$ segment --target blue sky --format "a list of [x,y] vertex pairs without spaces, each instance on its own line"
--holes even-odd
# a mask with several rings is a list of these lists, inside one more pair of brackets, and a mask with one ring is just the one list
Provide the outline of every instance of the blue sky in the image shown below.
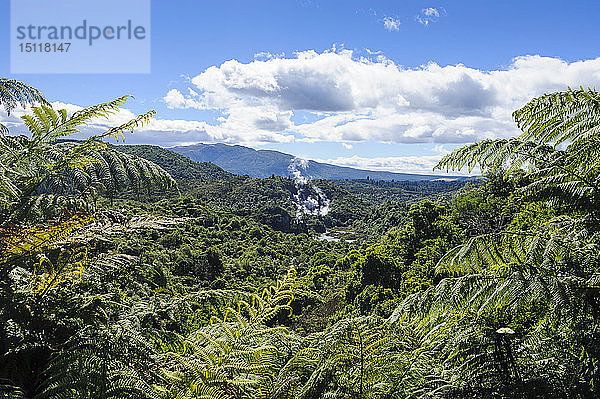
[[42,90],[49,99],[71,106],[87,106],[129,93],[136,97],[125,108],[135,114],[155,108],[158,122],[128,138],[127,142],[168,145],[187,144],[197,141],[235,143],[280,150],[300,156],[352,166],[399,171],[427,172],[442,153],[480,138],[516,135],[509,113],[535,95],[572,86],[600,86],[597,17],[600,12],[599,1],[345,1],[299,0],[259,1],[152,1],[152,58],[150,74],[41,75],[9,73],[9,1],[1,0],[0,25],[3,32],[0,42],[0,75],[20,79]]

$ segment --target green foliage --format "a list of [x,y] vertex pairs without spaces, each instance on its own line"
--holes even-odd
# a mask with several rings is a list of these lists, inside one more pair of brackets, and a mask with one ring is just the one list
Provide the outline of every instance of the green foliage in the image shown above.
[[292,289],[294,284],[295,271],[292,269],[282,281],[264,290],[262,294],[250,296],[250,302],[239,298],[231,307],[227,307],[223,318],[212,316],[210,325],[197,330],[186,337],[173,335],[169,341],[160,338],[158,344],[162,353],[159,357],[164,377],[168,382],[166,387],[160,389],[165,397],[190,398],[200,397],[211,398],[245,397],[252,398],[269,398],[275,389],[272,378],[280,350],[277,346],[278,341],[283,341],[285,329],[281,327],[267,327],[267,323],[280,313],[291,311],[290,303],[293,299]]
[[307,337],[307,346],[299,351],[286,365],[282,372],[287,375],[292,371],[304,370],[308,377],[301,379],[307,381],[298,386],[293,397],[304,398],[330,397],[335,398],[397,398],[418,397],[429,392],[433,392],[444,384],[436,378],[434,362],[424,338],[412,326],[399,324],[392,325],[374,317],[347,317],[324,331]]
[[168,172],[175,180],[195,180],[212,181],[226,179],[233,177],[233,175],[210,162],[196,162],[187,157],[157,146],[147,145],[122,145],[111,146],[112,149],[150,161],[158,165]]
[[600,174],[598,162],[598,128],[600,121],[600,113],[598,105],[599,94],[595,91],[580,89],[546,95],[533,100],[520,110],[515,111],[513,115],[523,133],[515,139],[487,140],[467,146],[444,157],[439,163],[438,168],[459,169],[466,165],[470,170],[477,165],[483,170],[495,170],[507,164],[507,175],[524,167],[529,183],[519,190],[528,196],[547,200],[556,205],[566,204],[570,207],[582,207],[588,210],[595,209],[599,187],[595,181]]
[[[483,141],[460,149],[442,159],[438,167],[456,168],[480,166],[484,170],[496,171],[503,166],[505,180],[514,174],[520,205],[510,224],[505,220],[495,226],[479,229],[479,233],[447,253],[437,265],[437,273],[445,278],[423,294],[414,294],[397,310],[397,314],[414,311],[434,326],[444,320],[453,320],[446,328],[461,335],[461,341],[442,339],[445,354],[452,367],[457,367],[464,382],[505,394],[523,389],[529,381],[537,385],[542,395],[560,394],[566,396],[589,397],[597,394],[598,368],[585,368],[585,359],[597,350],[597,346],[588,341],[579,341],[573,336],[566,338],[565,331],[573,332],[582,323],[595,331],[598,319],[593,307],[597,305],[598,249],[595,202],[599,192],[596,187],[597,169],[593,143],[597,140],[598,112],[598,93],[582,90],[547,95],[535,100],[513,114],[524,133],[516,139]],[[506,321],[513,323],[520,331],[513,343],[498,320],[498,310],[516,316]],[[528,361],[533,357],[545,358],[545,373],[540,369],[539,363]],[[486,320],[495,320],[494,332],[485,332]],[[513,356],[512,344],[524,354],[517,362]],[[581,349],[577,362],[572,348],[577,346]],[[528,374],[523,381],[519,371],[523,367]],[[549,349],[547,342],[564,342]],[[484,355],[491,352],[493,361]],[[573,385],[574,377],[582,381]],[[545,378],[536,379],[542,372]],[[527,316],[517,322],[516,317]]]
[[[106,117],[118,111],[126,97],[78,111],[71,115],[63,110],[55,111],[42,100],[37,91],[2,79],[2,101],[8,111],[18,103],[41,101],[43,105],[32,108],[33,115],[22,117],[32,136],[0,136],[2,184],[0,188],[0,247],[2,251],[0,258],[0,379],[3,383],[2,390],[26,397],[128,397],[150,391],[142,375],[132,371],[133,358],[124,360],[135,352],[133,341],[125,339],[125,331],[112,324],[109,308],[98,309],[92,292],[77,290],[96,277],[105,276],[107,271],[127,264],[129,259],[100,252],[99,242],[110,242],[105,235],[115,234],[113,222],[119,220],[119,215],[111,212],[89,216],[99,191],[106,192],[122,189],[128,184],[156,184],[168,187],[175,182],[165,171],[150,162],[131,156],[115,155],[107,151],[103,139],[123,137],[123,131],[130,130],[147,122],[154,112],[150,112],[81,142],[56,141],[78,131],[78,127],[96,117]],[[133,228],[146,223],[130,220]],[[154,228],[160,228],[160,223],[148,223]],[[129,222],[121,215],[121,225]],[[140,333],[127,329],[135,336]],[[146,363],[152,359],[144,356]]]
[[[428,398],[597,397],[600,384],[600,295],[600,268],[595,156],[597,93],[580,90],[543,96],[514,114],[524,133],[517,139],[488,141],[468,146],[444,158],[439,167],[481,166],[486,178],[467,183],[333,182],[322,180],[312,182],[332,201],[330,214],[297,217],[294,180],[274,176],[263,179],[233,176],[209,164],[198,164],[152,146],[108,146],[103,141],[145,122],[151,113],[85,141],[70,141],[67,137],[94,116],[108,116],[117,111],[125,98],[70,114],[42,105],[25,118],[32,137],[0,136],[2,220],[0,231],[0,396],[28,398]],[[176,185],[169,172],[176,176],[183,195],[163,190]],[[315,233],[327,229],[329,240],[318,240]]]
[[[158,185],[168,188],[175,185],[174,180],[160,167],[143,159],[109,150],[103,140],[107,138],[121,138],[125,130],[131,130],[147,122],[153,116],[154,111],[143,114],[130,121],[81,142],[57,142],[57,140],[77,132],[79,126],[99,117],[106,118],[115,113],[126,100],[126,96],[110,102],[82,109],[69,116],[65,110],[56,111],[45,105],[32,108],[33,114],[22,117],[31,134],[30,138],[23,136],[0,136],[2,184],[0,192],[0,201],[2,221],[61,217],[63,212],[73,214],[81,209],[90,210],[99,191],[112,195],[129,187],[135,190],[152,185]],[[48,215],[42,211],[51,211],[55,210]]]
[[468,179],[459,179],[447,181],[443,180],[391,181],[364,179],[350,180],[345,180],[333,180],[332,182],[372,205],[376,205],[384,203],[388,201],[404,203],[407,202],[418,202],[424,199],[429,199],[434,200],[448,196],[465,185]]
[[123,324],[112,324],[114,325],[89,327],[80,331],[66,342],[59,352],[53,356],[46,371],[48,375],[43,392],[35,398],[124,398],[158,398],[148,382],[156,379],[152,370],[154,366],[147,343],[139,333]]
[[[0,78],[0,104],[8,115],[18,106],[25,108],[28,105],[32,105],[37,103],[45,105],[49,105],[48,101],[43,96],[38,90],[21,82],[12,79]],[[8,128],[4,125],[0,123],[0,134],[4,134],[8,132]]]

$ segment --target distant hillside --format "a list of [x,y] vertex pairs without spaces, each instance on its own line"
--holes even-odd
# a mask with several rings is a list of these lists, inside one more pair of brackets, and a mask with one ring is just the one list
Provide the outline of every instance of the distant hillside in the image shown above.
[[[464,180],[454,181],[417,181],[418,175],[391,174],[398,180],[402,176],[414,177],[412,181],[396,182],[376,180],[376,176],[368,180],[330,180],[316,179],[300,188],[294,179],[288,178],[287,163],[284,171],[287,176],[279,176],[263,178],[255,178],[244,175],[233,175],[211,162],[196,162],[185,156],[164,148],[150,145],[114,145],[115,150],[141,157],[156,163],[167,171],[177,180],[182,197],[182,201],[197,200],[215,209],[226,210],[242,216],[252,215],[256,220],[277,230],[298,232],[312,230],[321,232],[333,226],[349,226],[354,220],[367,217],[370,207],[389,201],[413,201],[424,198],[435,198],[462,187]],[[301,221],[297,220],[299,206],[305,206],[309,198],[319,198],[318,189],[329,202],[329,211],[324,215],[305,214]],[[264,165],[278,157],[291,163],[292,156],[274,151],[257,151],[241,146],[218,146],[213,151],[213,159],[218,158],[216,151],[226,151],[232,148],[240,153],[259,153]],[[336,171],[336,166],[309,162],[308,173],[314,175],[313,171],[329,167]],[[242,158],[248,165],[253,166],[251,158]],[[154,193],[152,198],[157,199],[161,194]],[[350,168],[338,168],[342,170],[358,171]],[[268,154],[276,154],[272,159]]]
[[[289,154],[271,150],[255,150],[251,148],[238,145],[214,144],[197,144],[189,146],[181,146],[170,148],[175,152],[198,162],[211,162],[234,174],[260,178],[273,175],[286,177],[291,175],[289,168],[295,157]],[[302,175],[316,179],[358,179],[415,181],[422,180],[436,180],[442,178],[438,176],[363,170],[348,167],[344,167],[313,161],[308,161],[305,169],[301,169]],[[465,177],[454,177],[458,180],[463,180]],[[443,176],[447,179],[451,177]]]
[[118,150],[118,151],[138,156],[144,158],[153,162],[160,166],[168,172],[177,180],[188,179],[211,180],[222,180],[232,177],[231,173],[227,172],[213,163],[207,162],[197,162],[187,157],[157,146],[149,145],[115,145],[112,147]]
[[469,182],[469,180],[456,180],[448,181],[444,180],[422,181],[394,181],[368,180],[363,179],[361,180],[337,180],[331,181],[336,185],[355,195],[370,204],[375,205],[383,203],[387,201],[409,202],[416,202],[426,199],[435,199],[455,192]]

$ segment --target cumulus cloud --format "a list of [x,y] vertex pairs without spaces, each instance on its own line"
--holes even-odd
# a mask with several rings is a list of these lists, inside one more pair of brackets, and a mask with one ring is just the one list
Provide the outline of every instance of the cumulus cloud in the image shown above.
[[[262,119],[253,119],[251,115],[249,118],[254,122],[258,121],[264,125],[249,134],[242,135],[230,134],[223,134],[227,131],[221,127],[211,125],[204,121],[176,120],[153,118],[146,124],[135,129],[133,133],[125,134],[126,142],[130,144],[152,144],[167,147],[178,145],[191,145],[199,142],[212,143],[217,142],[250,144],[257,143],[289,142],[293,137],[279,134],[279,127],[285,127],[287,122],[268,118],[269,114],[263,111],[259,112]],[[122,108],[117,113],[110,115],[108,119],[102,118],[94,118],[84,125],[78,127],[82,135],[71,137],[75,139],[85,138],[105,131],[112,127],[122,125],[137,116],[130,109]],[[23,108],[19,107],[12,112],[10,116],[0,107],[0,122],[9,128],[10,133],[14,135],[23,134],[27,135],[28,131],[20,117],[31,112],[31,107]],[[84,108],[78,105],[60,102],[53,102],[52,107],[57,110],[65,109],[69,115]],[[246,125],[246,120],[228,120],[225,124],[235,131],[237,125]],[[273,118],[276,118],[278,114],[273,114]]]
[[284,52],[274,54],[270,52],[266,51],[265,51],[254,54],[254,59],[262,60],[266,60],[276,58],[281,58],[285,56]]
[[400,30],[401,22],[399,19],[391,17],[384,17],[383,22],[385,29],[391,32],[394,31],[398,31]]
[[[170,108],[201,108],[201,105],[197,103],[189,97],[186,98],[179,90],[175,89],[171,89],[166,95],[164,99]],[[199,94],[190,88],[188,88],[189,94],[191,96],[196,96]]]
[[[436,165],[441,157],[437,155],[431,156],[413,156],[391,157],[384,157],[368,158],[355,155],[350,157],[341,157],[321,160],[321,162],[367,170],[425,174],[432,174],[434,166]],[[447,175],[446,171],[436,171],[434,174]]]
[[[385,171],[401,173],[428,174],[438,175],[442,178],[448,176],[448,172],[444,170],[433,170],[446,151],[437,155],[413,156],[373,157],[375,158],[362,157],[357,155],[349,157],[340,157],[327,159],[318,161],[336,165],[356,168],[365,170],[380,171]],[[465,169],[461,171],[451,171],[451,175],[458,176],[471,176],[481,174],[480,169],[476,168],[470,172]]]
[[430,24],[430,23],[434,23],[438,21],[440,17],[444,16],[447,14],[446,10],[442,7],[434,8],[436,7],[429,7],[421,10],[419,14],[415,18],[417,22],[421,24],[426,26]]
[[[432,63],[416,68],[403,68],[381,54],[357,56],[350,50],[333,50],[320,53],[308,50],[287,58],[278,57],[244,63],[234,60],[206,69],[192,79],[194,94],[185,95],[173,88],[163,99],[170,107],[206,109],[220,111],[222,115],[219,124],[207,126],[231,141],[250,143],[258,139],[264,141],[334,141],[347,143],[365,141],[397,143],[468,143],[484,138],[508,137],[518,133],[511,116],[512,111],[522,106],[533,97],[572,86],[600,87],[600,58],[570,63],[557,58],[526,56],[515,58],[507,68],[488,71],[471,68],[462,64],[442,66]],[[294,115],[300,111],[313,117],[295,119]],[[425,10],[422,15],[435,17],[435,11]]]
[[[433,63],[414,68],[404,68],[379,53],[358,55],[348,50],[331,50],[320,53],[310,50],[287,57],[277,57],[244,63],[233,59],[206,69],[191,79],[191,84],[183,90],[171,89],[164,96],[165,103],[172,108],[208,110],[218,115],[215,121],[168,120],[157,118],[128,137],[128,143],[149,143],[167,146],[200,142],[220,142],[249,145],[296,142],[337,142],[347,148],[356,142],[411,143],[432,143],[437,154],[443,154],[444,144],[463,144],[486,138],[503,138],[517,135],[518,131],[511,117],[512,112],[534,97],[570,87],[600,87],[600,58],[573,62],[541,56],[525,56],[514,58],[506,68],[485,71],[460,64],[443,66]],[[134,118],[133,112],[125,109],[108,121],[94,121],[86,129],[87,135]],[[0,112],[0,120],[16,133],[24,129],[19,118],[26,110],[15,110],[10,117]],[[54,107],[65,108],[72,112],[81,108],[71,104],[56,103]]]

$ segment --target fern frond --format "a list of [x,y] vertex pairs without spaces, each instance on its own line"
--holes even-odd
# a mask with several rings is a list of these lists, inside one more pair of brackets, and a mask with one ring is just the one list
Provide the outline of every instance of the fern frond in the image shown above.
[[36,399],[60,397],[68,398],[95,397],[122,399],[131,397],[159,399],[159,396],[149,383],[157,377],[152,374],[152,361],[149,348],[142,336],[123,325],[119,324],[102,328],[88,328],[81,331],[67,342],[64,347],[54,355],[46,372],[48,376],[44,390]]
[[[40,104],[47,106],[50,106],[49,102],[44,98],[40,91],[30,86],[18,81],[12,79],[0,78],[0,104],[4,109],[8,115],[18,106],[25,108],[27,105]],[[8,133],[8,129],[4,125],[0,123],[0,134]]]
[[[32,140],[36,142],[41,142],[50,143],[59,138],[65,137],[79,132],[78,127],[86,124],[95,118],[102,118],[107,119],[112,115],[119,112],[120,108],[130,96],[123,96],[114,100],[82,109],[68,116],[65,109],[56,111],[47,106],[33,107],[33,115],[26,115],[22,117],[24,122],[32,134]],[[148,118],[143,116],[135,119],[131,122],[131,126],[137,126],[136,122],[140,123]],[[109,134],[110,130],[102,136],[108,136],[111,134],[117,134],[118,130]],[[145,115],[154,115],[151,111]]]
[[595,132],[600,124],[600,95],[595,91],[581,88],[576,90],[569,89],[568,91],[548,94],[534,99],[522,108],[514,112],[513,116],[519,128],[524,132],[521,138],[525,140],[534,140],[541,143],[550,143],[555,146],[584,139]]

